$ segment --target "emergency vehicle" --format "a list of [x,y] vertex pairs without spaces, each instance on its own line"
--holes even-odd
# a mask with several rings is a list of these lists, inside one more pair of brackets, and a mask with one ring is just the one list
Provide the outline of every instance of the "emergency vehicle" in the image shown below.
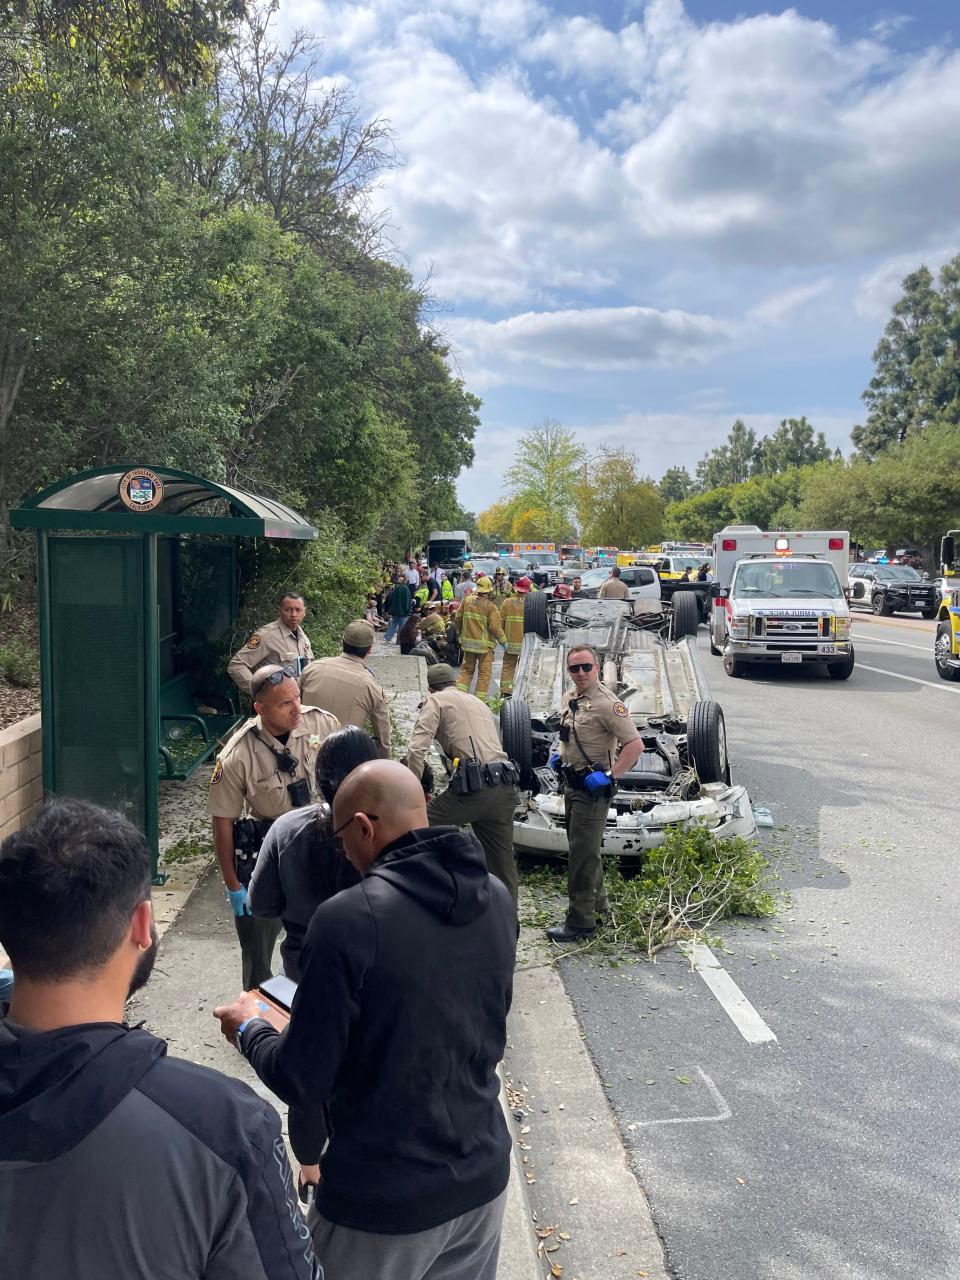
[[851,635],[851,617],[846,594],[848,582],[849,534],[845,531],[789,531],[767,532],[753,526],[728,526],[714,536],[713,549],[715,576],[710,627],[710,652],[722,657],[727,675],[742,676],[750,663],[811,664],[824,665],[833,679],[846,680],[854,670],[855,658]]
[[935,661],[937,672],[941,679],[952,682],[960,680],[960,562],[957,555],[957,542],[960,538],[960,530],[951,530],[942,538],[940,555],[941,589],[942,594],[937,616],[938,620],[935,642]]
[[619,548],[612,546],[601,546],[586,549],[586,558],[591,568],[608,567],[616,563]]

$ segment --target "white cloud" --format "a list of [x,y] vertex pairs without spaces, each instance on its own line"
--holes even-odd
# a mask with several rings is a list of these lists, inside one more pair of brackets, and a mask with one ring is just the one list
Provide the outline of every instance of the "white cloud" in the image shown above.
[[751,310],[748,318],[758,326],[781,325],[793,314],[810,303],[824,296],[831,291],[833,283],[830,278],[823,278],[809,284],[798,286],[771,295]]
[[924,264],[935,274],[944,263],[960,253],[960,237],[951,246],[920,250],[886,259],[861,278],[854,300],[855,311],[862,319],[882,322],[889,318],[891,308],[901,295],[903,279]]

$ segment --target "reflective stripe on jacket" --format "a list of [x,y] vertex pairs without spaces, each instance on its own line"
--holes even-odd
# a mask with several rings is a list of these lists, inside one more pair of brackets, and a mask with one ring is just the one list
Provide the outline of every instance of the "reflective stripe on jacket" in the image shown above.
[[455,618],[455,626],[459,636],[461,648],[465,652],[483,653],[493,648],[495,642],[504,643],[506,639],[497,607],[488,595],[474,592],[465,599]]
[[524,605],[525,597],[522,593],[505,599],[500,609],[501,620],[506,637],[506,652],[520,654],[522,646],[524,631]]

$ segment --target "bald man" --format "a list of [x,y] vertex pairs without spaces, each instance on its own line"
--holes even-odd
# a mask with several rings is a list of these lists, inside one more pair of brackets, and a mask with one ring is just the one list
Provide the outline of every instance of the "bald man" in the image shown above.
[[515,956],[516,924],[512,901],[503,883],[487,874],[482,849],[473,835],[453,827],[428,827],[423,790],[411,771],[396,762],[381,760],[361,765],[345,779],[334,799],[333,820],[347,857],[364,879],[320,905],[312,918],[301,955],[302,977],[287,1030],[279,1034],[258,1015],[257,1001],[247,997],[216,1011],[225,1036],[239,1047],[263,1082],[289,1105],[330,1108],[332,1137],[324,1155],[310,1226],[318,1259],[326,1274],[349,1280],[442,1273],[446,1280],[495,1280],[511,1144],[498,1101],[497,1064],[503,1054]]

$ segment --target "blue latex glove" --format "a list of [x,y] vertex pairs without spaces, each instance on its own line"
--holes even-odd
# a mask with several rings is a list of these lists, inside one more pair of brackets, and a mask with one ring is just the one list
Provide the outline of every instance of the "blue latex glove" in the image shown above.
[[601,789],[610,786],[612,781],[609,773],[605,771],[595,770],[587,775],[584,781],[584,786],[588,793],[592,795],[596,794]]
[[549,766],[553,771],[558,771],[561,760],[561,756],[557,751],[551,754],[549,761]]
[[0,1003],[5,1003],[9,1001],[13,988],[14,976],[12,971],[8,969],[0,969]]
[[242,917],[245,915],[252,915],[248,905],[247,889],[242,886],[236,890],[225,889],[226,896],[236,917]]

